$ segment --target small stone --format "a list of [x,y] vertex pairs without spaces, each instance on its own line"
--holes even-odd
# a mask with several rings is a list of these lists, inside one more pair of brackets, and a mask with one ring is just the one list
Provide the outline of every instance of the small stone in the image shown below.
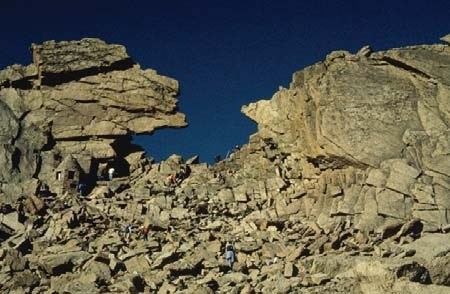
[[310,276],[311,280],[314,285],[320,285],[324,284],[330,280],[329,276],[323,273],[315,273],[317,274],[313,274]]
[[285,264],[284,271],[284,277],[289,278],[294,276],[295,274],[296,269],[294,265],[290,262],[288,262]]

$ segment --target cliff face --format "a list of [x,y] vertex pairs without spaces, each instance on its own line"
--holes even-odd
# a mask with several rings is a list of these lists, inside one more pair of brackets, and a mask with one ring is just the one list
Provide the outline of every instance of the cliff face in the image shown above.
[[[243,108],[243,112],[258,123],[260,136],[273,138],[279,143],[281,148],[313,157],[323,156],[329,158],[337,157],[355,164],[370,167],[379,167],[381,162],[388,159],[403,157],[402,152],[407,153],[406,147],[414,147],[414,142],[409,142],[411,135],[423,132],[427,139],[421,137],[421,141],[448,141],[448,126],[450,122],[448,91],[450,82],[450,72],[446,69],[450,64],[450,47],[445,45],[433,45],[429,46],[417,46],[391,50],[384,52],[370,53],[369,48],[354,55],[344,51],[334,52],[327,56],[326,60],[294,74],[290,88],[278,91],[270,101],[260,101]],[[427,152],[422,150],[426,168],[449,175],[450,168],[429,163],[432,157],[440,156],[434,148]]]
[[[16,183],[32,181],[33,185],[24,184],[23,188],[30,192],[37,187],[37,179],[49,185],[54,179],[53,171],[66,156],[73,154],[81,166],[85,175],[95,173],[98,165],[107,164],[125,166],[114,161],[138,150],[130,144],[131,134],[149,133],[160,127],[182,127],[186,125],[185,116],[177,111],[178,81],[159,75],[153,69],[144,70],[129,57],[122,45],[110,45],[98,39],[84,39],[80,41],[58,42],[50,41],[40,45],[32,44],[33,64],[26,66],[14,65],[0,72],[0,105],[2,125],[0,156],[3,168],[0,172],[3,193],[10,197],[23,193]],[[122,168],[121,173],[126,174],[126,168]]]
[[[305,159],[306,163],[292,167],[302,173],[301,179],[287,179],[291,186],[308,185],[310,189],[304,198],[304,211],[325,226],[344,216],[353,218],[357,225],[372,228],[387,220],[420,218],[432,227],[449,224],[450,200],[450,76],[450,45],[427,45],[409,47],[373,53],[369,47],[364,47],[355,55],[345,51],[332,52],[325,60],[294,74],[289,89],[280,89],[271,100],[265,100],[243,107],[241,111],[258,123],[258,132],[253,139],[271,140],[276,144],[278,153]],[[280,162],[283,167],[289,158]],[[315,168],[313,173],[304,172]]]

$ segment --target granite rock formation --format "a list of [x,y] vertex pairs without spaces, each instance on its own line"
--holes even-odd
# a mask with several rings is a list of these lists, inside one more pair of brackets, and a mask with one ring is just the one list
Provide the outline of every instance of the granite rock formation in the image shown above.
[[118,162],[130,153],[143,151],[131,146],[131,135],[151,132],[160,127],[182,127],[186,125],[184,115],[177,111],[178,81],[159,75],[153,69],[144,70],[128,56],[124,47],[120,45],[110,45],[98,39],[84,39],[80,41],[66,42],[58,42],[50,41],[40,45],[32,44],[33,64],[27,66],[13,65],[0,72],[0,103],[2,126],[1,163],[4,168],[0,172],[1,189],[5,197],[14,201],[22,194],[20,182],[24,182],[22,186],[29,195],[31,189],[37,189],[37,180],[50,187],[50,191],[56,191],[54,169],[68,156],[74,156],[82,170],[82,174],[89,178],[102,166],[114,165],[119,173],[128,174],[126,162]]
[[[242,108],[243,112],[258,123],[259,130],[254,139],[272,140],[280,154],[289,154],[280,164],[285,167],[290,157],[303,159],[316,171],[303,173],[302,179],[296,177],[291,186],[314,185],[303,200],[313,205],[302,210],[307,214],[311,213],[323,225],[332,224],[331,218],[351,217],[357,228],[375,229],[381,222],[419,218],[430,228],[438,228],[449,223],[450,163],[450,70],[450,47],[446,45],[410,46],[409,47],[373,53],[367,46],[354,55],[344,51],[333,52],[327,56],[326,60],[295,73],[289,89],[280,89],[271,100],[254,103]],[[300,164],[298,174],[305,165]]]
[[[368,45],[355,54],[341,51],[331,53],[325,60],[294,74],[290,89],[280,89],[271,100],[257,102],[243,107],[243,112],[258,123],[258,132],[227,158],[211,166],[199,162],[197,157],[185,160],[176,154],[158,164],[143,156],[143,152],[130,145],[130,133],[151,132],[162,125],[176,127],[184,126],[184,118],[176,109],[177,82],[140,69],[132,63],[122,47],[90,39],[77,42],[48,43],[33,47],[34,64],[27,67],[14,66],[0,72],[3,153],[2,188],[4,196],[0,202],[0,291],[12,293],[352,293],[448,293],[450,288],[449,161],[450,75],[450,45],[423,45],[373,53]],[[69,187],[78,177],[95,173],[106,164],[117,168],[119,174],[109,182],[100,177],[82,196]],[[224,245],[231,241],[235,247],[236,261],[230,269],[224,262]],[[92,113],[97,107],[109,109],[100,116]],[[147,240],[140,231],[141,227],[151,228]],[[35,188],[48,181],[50,191]],[[131,79],[138,82],[132,87],[125,87]],[[126,225],[132,225],[131,233],[123,232]]]

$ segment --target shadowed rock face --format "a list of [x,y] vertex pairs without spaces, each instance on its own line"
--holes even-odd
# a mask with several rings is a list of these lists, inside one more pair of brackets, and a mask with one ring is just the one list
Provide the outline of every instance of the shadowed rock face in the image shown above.
[[127,148],[133,149],[122,141],[118,144],[123,150],[114,150],[114,142],[120,138],[126,138],[129,146],[131,134],[150,133],[160,127],[186,127],[185,116],[177,111],[178,81],[159,75],[152,69],[144,70],[129,57],[122,45],[111,45],[97,39],[84,39],[80,41],[60,42],[51,41],[38,45],[32,44],[33,64],[26,66],[14,65],[0,72],[0,105],[2,125],[1,144],[1,164],[6,168],[1,171],[0,182],[29,180],[33,177],[48,183],[53,176],[52,169],[57,166],[60,159],[72,153],[80,162],[86,174],[92,171],[92,160],[105,161],[114,159],[119,152],[123,156]]

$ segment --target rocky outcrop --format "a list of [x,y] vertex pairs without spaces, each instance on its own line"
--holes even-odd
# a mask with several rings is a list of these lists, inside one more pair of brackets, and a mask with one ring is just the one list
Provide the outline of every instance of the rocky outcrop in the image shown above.
[[[250,190],[255,180],[235,169],[233,160],[227,159],[212,167],[173,156],[165,161],[153,164],[143,159],[136,161],[130,177],[99,183],[87,197],[66,193],[55,198],[40,196],[45,205],[44,212],[37,214],[19,207],[5,215],[1,221],[14,231],[1,246],[0,279],[5,282],[0,286],[0,290],[15,289],[22,292],[35,291],[82,293],[89,292],[149,292],[172,293],[179,291],[209,293],[235,291],[246,293],[262,292],[289,293],[321,293],[333,291],[340,293],[372,293],[395,288],[397,292],[417,293],[421,291],[448,292],[448,253],[450,249],[450,234],[424,233],[422,221],[415,220],[382,227],[379,232],[366,232],[358,230],[348,222],[337,225],[332,231],[321,228],[317,223],[307,220],[295,206],[304,192],[295,194],[283,202],[273,193],[282,185],[271,178],[259,181],[260,191]],[[225,243],[232,241],[236,250],[236,261],[231,269],[225,265],[223,252]],[[151,230],[147,239],[141,234],[140,226],[148,226]],[[123,231],[124,226],[132,224],[130,235]],[[167,176],[172,174],[179,174],[173,184]],[[235,159],[245,152],[245,148],[234,154]]]
[[[66,156],[73,155],[79,163],[84,175],[96,176],[99,164],[114,166],[118,173],[127,175],[127,162],[119,162],[129,153],[141,151],[130,144],[130,134],[150,133],[161,127],[182,127],[186,125],[184,115],[177,111],[178,81],[159,75],[153,69],[144,70],[129,57],[122,45],[110,45],[98,39],[84,39],[80,41],[60,42],[49,41],[40,45],[32,44],[33,64],[26,66],[14,65],[0,72],[0,107],[2,124],[1,147],[1,163],[4,167],[0,173],[3,193],[8,197],[17,197],[23,193],[16,183],[28,182],[22,186],[29,186],[29,181],[37,180],[51,187],[55,177],[54,170]],[[35,189],[37,181],[33,181]],[[15,186],[9,187],[12,182]]]
[[[415,217],[423,220],[430,230],[449,224],[450,162],[450,73],[447,69],[450,65],[450,47],[446,45],[424,45],[389,50],[384,52],[372,52],[369,47],[364,47],[356,55],[342,50],[330,53],[325,60],[296,73],[288,89],[280,89],[271,100],[265,100],[243,107],[242,111],[258,123],[258,131],[253,140],[271,140],[276,146],[282,168],[295,169],[299,177],[284,179],[290,181],[292,186],[311,186],[300,202],[304,213],[324,226],[332,226],[336,219],[349,216],[358,228],[371,231],[382,223],[408,219]],[[288,163],[299,159],[305,163],[293,167]]]
[[[78,43],[45,43],[48,48],[33,47],[40,56],[32,66],[9,68],[1,73],[3,87],[0,93],[15,91],[28,100],[12,99],[2,95],[4,159],[11,167],[2,171],[3,179],[20,180],[19,185],[2,184],[3,191],[20,191],[22,197],[1,199],[0,211],[0,291],[23,293],[63,292],[74,293],[371,293],[449,293],[450,227],[448,217],[449,176],[446,170],[448,159],[448,85],[449,45],[416,46],[375,53],[366,45],[355,56],[347,52],[334,52],[324,61],[295,74],[289,89],[280,89],[270,101],[261,101],[243,108],[245,113],[258,122],[259,131],[250,137],[248,144],[233,150],[228,157],[212,166],[199,162],[197,157],[186,160],[176,154],[157,164],[129,145],[129,134],[138,131],[133,123],[134,115],[141,114],[148,122],[146,133],[157,127],[152,120],[164,114],[167,123],[176,126],[176,106],[171,86],[150,86],[163,98],[149,111],[131,102],[113,106],[109,98],[119,93],[141,93],[139,89],[115,91],[117,75],[144,74],[127,60],[121,46],[106,46],[101,41],[85,40]],[[88,116],[79,120],[63,106],[54,103],[84,92],[80,97],[91,97],[84,103],[74,98],[71,105],[84,115],[101,105],[125,115],[120,124],[109,127]],[[84,193],[77,193],[72,187],[88,170],[102,168],[105,163],[123,173],[108,181],[101,177]],[[48,101],[56,112],[44,119],[48,124],[23,123],[32,112],[45,110],[47,95],[58,98]],[[58,52],[64,52],[64,56],[89,56],[89,61],[72,63],[73,57],[39,68],[45,60],[51,60]],[[224,248],[229,241],[234,245],[236,260],[230,268],[224,260]],[[12,101],[40,102],[33,109],[18,115]],[[33,189],[47,178],[52,178],[51,192]],[[86,52],[85,44],[100,43],[98,52]],[[53,122],[59,111],[73,119]],[[39,159],[35,169],[26,154],[32,154]],[[41,99],[33,100],[24,93],[42,93]],[[104,113],[113,123],[122,119]],[[65,78],[69,68],[77,79]],[[172,111],[163,112],[167,105],[172,105]],[[82,84],[87,79],[98,82]]]

